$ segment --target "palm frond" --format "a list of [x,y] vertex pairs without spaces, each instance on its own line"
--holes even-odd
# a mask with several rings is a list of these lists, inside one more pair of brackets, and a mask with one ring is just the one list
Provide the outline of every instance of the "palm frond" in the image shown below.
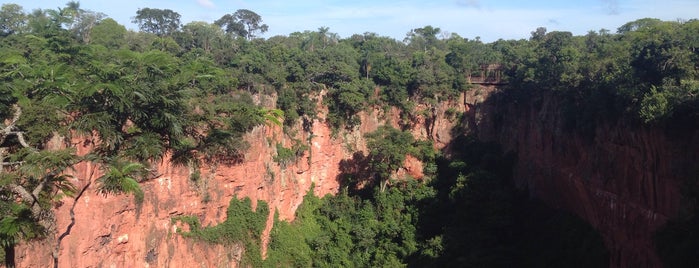
[[121,188],[123,192],[127,193],[131,193],[134,195],[136,202],[141,203],[144,199],[144,193],[142,189],[140,187],[137,181],[136,181],[132,178],[128,177],[124,177],[121,181]]
[[144,194],[140,187],[136,178],[142,177],[146,174],[146,170],[143,164],[136,162],[127,162],[116,160],[111,163],[104,166],[103,169],[106,169],[105,174],[97,179],[99,192],[106,195],[111,194],[132,193],[136,199],[137,202],[142,202]]
[[282,126],[284,116],[284,112],[282,110],[278,109],[263,109],[262,112],[264,113],[264,117],[266,122],[271,123],[278,126]]

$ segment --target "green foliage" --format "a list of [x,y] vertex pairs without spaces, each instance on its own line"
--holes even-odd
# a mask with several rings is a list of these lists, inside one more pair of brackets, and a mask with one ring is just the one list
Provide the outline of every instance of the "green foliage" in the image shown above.
[[604,267],[609,257],[599,234],[575,216],[551,209],[535,200],[531,200],[514,188],[510,180],[511,158],[501,153],[495,145],[478,142],[471,138],[456,140],[454,159],[434,158],[439,167],[438,177],[428,183],[411,180],[398,182],[384,191],[375,188],[368,195],[364,193],[354,194],[344,190],[335,196],[315,197],[310,190],[298,210],[296,219],[291,223],[275,221],[265,266],[318,267],[436,267],[440,266],[451,267]]
[[[66,135],[67,133],[63,125],[65,122],[64,114],[60,114],[63,108],[47,100],[42,101],[29,103],[22,108],[22,116],[17,124],[21,129],[25,129],[27,132],[26,138],[28,143],[38,146],[43,146],[52,137],[56,134]],[[37,120],[39,122],[45,122],[42,124],[36,124]],[[46,112],[48,111],[55,111],[53,112]]]
[[[184,25],[181,32],[177,32],[174,37],[177,42],[182,48],[186,50],[198,52],[197,54],[207,54],[221,48],[223,44],[229,40],[225,35],[221,28],[214,24],[199,21],[197,22],[191,22]],[[197,50],[198,49],[203,50],[203,53]]]
[[284,123],[285,126],[292,126],[297,123],[298,118],[302,118],[304,121],[304,127],[312,120],[316,118],[316,101],[311,96],[311,91],[310,84],[308,87],[304,87],[295,83],[292,88],[283,88],[279,90],[279,95],[277,101],[277,107],[283,111],[285,116]]
[[14,34],[22,33],[26,27],[26,23],[27,15],[22,9],[22,7],[16,4],[3,4],[0,10],[0,36],[6,36]]
[[505,66],[512,66],[507,72],[511,88],[534,90],[557,91],[568,100],[572,115],[567,117],[567,125],[576,127],[589,128],[603,121],[619,118],[630,119],[641,124],[663,124],[675,121],[690,122],[696,117],[695,109],[697,98],[696,92],[697,70],[696,40],[688,33],[697,29],[697,20],[665,22],[655,19],[641,19],[621,26],[615,35],[608,31],[590,32],[585,36],[574,36],[566,32],[546,32],[545,28],[535,32],[529,41],[498,41],[496,48],[502,52]]
[[284,168],[287,165],[291,163],[296,161],[300,157],[308,150],[308,145],[304,144],[299,140],[295,140],[291,148],[286,148],[280,143],[276,144],[277,155],[273,157],[273,160],[278,163]]
[[435,196],[421,211],[418,227],[422,238],[421,249],[410,262],[415,266],[480,267],[509,267],[513,266],[532,267],[590,267],[605,266],[609,256],[604,248],[600,235],[579,219],[569,214],[551,209],[535,200],[530,200],[526,195],[515,188],[511,180],[511,156],[503,155],[495,144],[483,143],[468,136],[453,140],[453,159],[437,158],[439,169],[438,177],[429,184],[436,190]]
[[215,24],[224,29],[227,33],[231,35],[243,37],[248,39],[252,39],[256,37],[258,33],[263,33],[268,30],[268,26],[262,23],[262,17],[250,10],[244,9],[240,9],[232,14],[227,14],[214,22]]
[[[222,95],[212,100],[207,96],[197,104],[203,113],[194,116],[201,120],[198,128],[206,130],[205,134],[193,135],[197,142],[191,146],[185,146],[181,147],[182,151],[178,152],[185,154],[196,149],[209,159],[237,162],[249,145],[243,138],[243,134],[264,123],[268,120],[278,121],[281,113],[272,110],[262,109],[254,105],[251,97],[247,92],[234,95],[230,94]],[[203,101],[209,101],[205,104]]]
[[[14,248],[20,242],[44,237],[47,233],[47,228],[38,223],[39,219],[36,218],[30,207],[23,204],[14,203],[13,200],[3,200],[0,203],[0,212],[3,216],[0,220],[0,246],[3,249],[0,257],[4,259],[5,267],[15,267]],[[3,191],[2,194],[7,197],[7,192]]]
[[94,26],[91,31],[91,36],[92,44],[101,45],[107,48],[112,49],[119,49],[123,48],[126,44],[125,38],[127,31],[125,26],[118,24],[114,19],[108,18],[101,21]]
[[260,244],[261,234],[269,214],[269,206],[263,201],[258,201],[256,211],[251,208],[251,200],[247,198],[240,200],[234,197],[231,201],[227,210],[227,217],[225,221],[215,226],[206,227],[202,228],[200,222],[196,217],[188,216],[180,216],[172,219],[173,223],[179,221],[189,225],[190,232],[180,233],[185,236],[200,239],[206,242],[236,246],[242,246],[244,250],[241,265],[248,265],[254,267],[261,267],[262,263],[262,257],[260,251]]
[[136,202],[141,203],[144,198],[144,193],[137,182],[145,176],[146,170],[144,165],[140,163],[128,162],[124,162],[120,160],[116,160],[104,166],[104,174],[96,180],[99,184],[98,188],[101,193],[106,194],[130,193],[134,195]]
[[663,118],[669,117],[668,97],[662,92],[658,92],[656,88],[652,87],[649,93],[645,94],[642,100],[640,109],[639,114],[642,120],[647,123],[649,122],[656,121]]
[[169,9],[140,8],[136,13],[136,16],[134,17],[132,22],[138,24],[140,29],[145,32],[153,33],[159,36],[166,36],[171,34],[178,30],[180,26],[180,19],[181,15],[178,13]]
[[377,179],[381,180],[383,185],[390,179],[390,175],[401,167],[405,159],[406,155],[412,151],[414,139],[411,133],[398,130],[389,126],[381,126],[374,132],[366,134],[367,142],[367,146],[369,150],[368,162],[370,169],[374,172]]
[[[490,44],[453,35],[442,39],[440,28],[429,26],[413,29],[402,42],[368,33],[343,39],[326,28],[263,39],[254,38],[267,30],[260,16],[249,10],[239,10],[213,23],[190,23],[182,27],[177,11],[141,8],[134,18],[142,32],[132,32],[100,13],[83,10],[76,1],[63,8],[24,12],[19,5],[3,4],[0,13],[0,118],[12,133],[3,135],[2,192],[12,185],[41,190],[38,196],[23,197],[13,192],[3,192],[3,224],[42,222],[47,207],[60,196],[76,192],[66,176],[59,175],[78,161],[95,161],[106,174],[97,181],[100,191],[106,194],[131,193],[141,201],[144,195],[138,184],[146,163],[160,160],[166,152],[172,152],[175,163],[198,166],[200,160],[238,164],[247,145],[242,136],[261,124],[293,126],[300,120],[308,132],[317,116],[317,99],[323,97],[328,108],[326,121],[336,130],[358,126],[360,113],[374,105],[400,107],[405,118],[413,116],[418,103],[432,105],[469,89],[468,77],[483,75],[482,65],[499,64],[508,87],[506,96],[515,105],[543,105],[536,100],[542,93],[560,96],[566,108],[560,114],[566,128],[594,135],[596,123],[617,118],[632,118],[641,124],[696,123],[699,91],[698,20],[664,22],[652,18],[626,23],[615,33],[603,30],[582,36],[536,29],[529,40],[501,40]],[[370,155],[357,161],[359,171],[354,180],[380,179],[385,185],[408,153],[425,161],[425,171],[437,179],[429,183],[399,182],[383,191],[344,192],[333,198],[313,199],[301,211],[297,222],[277,224],[280,229],[274,231],[269,260],[281,266],[469,266],[571,266],[571,262],[593,266],[603,262],[604,253],[596,251],[597,236],[567,215],[544,209],[518,195],[501,171],[510,169],[499,165],[500,155],[486,148],[472,154],[449,159],[440,158],[427,142],[415,142],[409,133],[385,127],[368,136]],[[247,263],[258,267],[260,218],[245,205],[232,202],[231,223],[215,228],[192,228],[208,241],[245,241]],[[83,160],[70,150],[49,150],[49,141],[67,142],[75,133],[92,139],[96,149]],[[287,164],[308,149],[299,141],[288,148],[278,145],[275,161]],[[251,94],[277,94],[277,109],[258,107]],[[537,220],[557,233],[539,247],[529,242],[544,231],[535,228]],[[590,248],[565,248],[579,239]],[[16,235],[27,231],[2,227],[4,233]],[[449,207],[464,208],[458,213],[450,213]],[[17,239],[41,237],[21,234]],[[517,248],[532,248],[517,254]],[[531,212],[531,217],[515,211]]]
[[43,227],[37,223],[37,219],[35,219],[29,207],[19,204],[9,203],[3,202],[0,206],[4,215],[2,219],[0,219],[0,246],[4,247],[13,246],[23,240],[27,240],[37,238],[43,236],[45,231]]
[[334,129],[338,129],[343,126],[348,129],[351,129],[361,123],[357,114],[368,107],[367,105],[370,89],[367,84],[360,81],[357,81],[353,83],[341,83],[338,88],[334,89],[329,93],[330,97],[326,102],[330,113],[327,119],[329,123]]
[[[171,223],[175,224],[176,223],[180,222],[187,225],[190,229],[191,230],[199,230],[202,228],[199,219],[195,216],[183,215],[179,215],[181,216],[176,216],[171,219]],[[178,229],[177,231],[181,234],[185,236],[194,236],[195,232],[189,231],[191,232],[182,232],[182,231]]]
[[408,182],[385,192],[376,191],[372,197],[365,199],[349,196],[347,192],[343,192],[336,196],[319,199],[309,192],[297,213],[297,219],[291,224],[281,222],[275,225],[272,234],[267,262],[271,267],[280,265],[330,267],[340,265],[344,267],[353,266],[380,266],[399,267],[404,266],[403,259],[416,250],[415,231],[416,209],[413,202],[427,198],[433,193],[422,184],[414,182]]
[[454,89],[453,86],[457,85],[454,81],[454,69],[445,62],[445,52],[440,50],[432,49],[433,50],[423,52],[419,51],[413,53],[412,64],[413,70],[408,87],[409,94],[417,99],[423,98],[437,102],[441,100],[454,98],[461,89]]
[[275,220],[270,242],[268,249],[268,256],[265,262],[271,267],[311,267],[313,263],[313,252],[310,246],[306,241],[308,234],[315,234],[315,232],[311,233],[304,232],[300,226],[304,224],[299,221],[292,223],[284,221]]

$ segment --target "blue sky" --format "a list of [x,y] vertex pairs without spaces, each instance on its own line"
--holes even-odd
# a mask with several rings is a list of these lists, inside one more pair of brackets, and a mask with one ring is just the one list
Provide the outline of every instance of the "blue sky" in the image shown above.
[[[262,37],[268,37],[306,30],[316,30],[320,27],[329,27],[331,32],[337,33],[343,38],[366,32],[372,32],[402,40],[411,29],[431,25],[449,33],[455,33],[467,38],[479,37],[487,43],[501,38],[506,39],[526,38],[538,27],[545,27],[550,31],[557,30],[570,31],[579,36],[591,30],[608,29],[614,31],[623,24],[640,18],[651,17],[667,20],[699,18],[699,0],[520,0],[403,0],[399,1],[369,0],[302,0],[121,0],[80,0],[81,8],[104,13],[130,29],[137,29],[130,21],[138,9],[144,7],[166,9],[171,9],[182,15],[182,22],[201,21],[212,22],[225,14],[234,12],[239,9],[248,9],[260,14],[270,30]],[[15,3],[24,7],[27,12],[37,8],[54,9],[64,6],[69,0],[2,0],[0,3]]]

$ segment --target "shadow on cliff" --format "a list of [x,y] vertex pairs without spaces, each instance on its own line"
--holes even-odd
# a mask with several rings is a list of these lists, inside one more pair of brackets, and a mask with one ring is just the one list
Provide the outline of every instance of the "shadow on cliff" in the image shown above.
[[[606,245],[611,252],[610,265],[614,267],[662,267],[661,259],[669,268],[692,261],[690,267],[696,267],[695,255],[699,250],[694,234],[696,225],[695,198],[682,192],[684,199],[680,200],[680,189],[691,188],[682,184],[699,174],[696,169],[699,152],[699,107],[697,101],[684,103],[676,108],[670,116],[661,120],[645,123],[639,117],[638,105],[633,103],[615,88],[609,89],[569,90],[511,89],[497,90],[481,101],[465,101],[469,108],[461,117],[461,124],[452,131],[453,136],[468,134],[481,141],[498,143],[506,151],[516,152],[517,158],[512,168],[515,174],[512,179],[527,198],[538,198],[548,206],[564,209],[583,218],[602,234]],[[459,146],[454,143],[447,146],[447,152],[457,151]],[[683,206],[686,214],[677,218]]]
[[[672,219],[655,233],[654,238],[656,249],[664,264],[668,267],[699,267],[699,234],[699,176],[688,178],[684,183],[682,189],[683,207],[680,212],[678,217]],[[694,173],[699,175],[699,172]]]
[[604,247],[601,236],[586,223],[568,212],[553,209],[534,199],[529,198],[525,190],[517,189],[512,180],[512,167],[517,159],[513,153],[504,153],[498,143],[481,141],[473,135],[459,135],[449,144],[450,154],[437,159],[437,177],[428,183],[437,191],[434,198],[424,202],[417,227],[419,236],[427,241],[440,242],[438,247],[423,249],[409,261],[411,267],[601,267],[608,266],[609,254]]
[[339,170],[338,179],[341,188],[346,188],[351,195],[358,195],[367,198],[371,196],[373,187],[377,181],[373,173],[369,167],[369,159],[362,151],[358,151],[353,154],[351,158],[341,160],[339,164]]

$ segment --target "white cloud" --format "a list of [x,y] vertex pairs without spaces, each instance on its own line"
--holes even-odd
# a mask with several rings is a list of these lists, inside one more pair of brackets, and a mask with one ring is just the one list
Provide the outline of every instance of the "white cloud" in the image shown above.
[[197,0],[197,3],[201,6],[208,8],[214,8],[215,6],[215,4],[210,0]]

